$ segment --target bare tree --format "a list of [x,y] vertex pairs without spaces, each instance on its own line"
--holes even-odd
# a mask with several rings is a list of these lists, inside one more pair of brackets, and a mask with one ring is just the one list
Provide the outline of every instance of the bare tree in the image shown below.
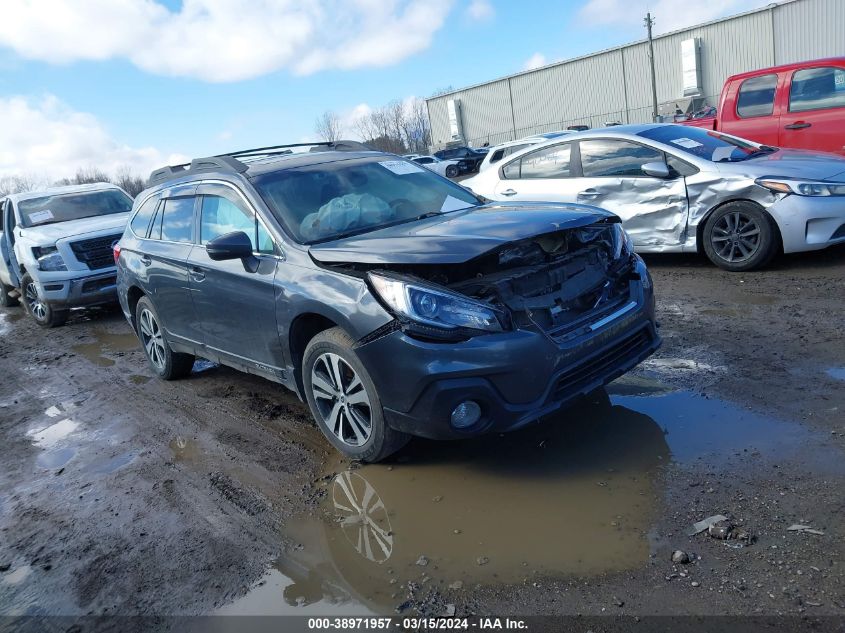
[[25,174],[23,175],[12,175],[0,177],[0,197],[16,193],[26,192],[35,190],[43,186],[42,182],[34,176]]
[[142,191],[146,188],[146,180],[132,171],[131,167],[124,165],[117,169],[113,182],[134,198]]
[[332,111],[326,111],[315,121],[315,133],[326,142],[333,142],[341,139],[342,129],[342,124],[339,116]]

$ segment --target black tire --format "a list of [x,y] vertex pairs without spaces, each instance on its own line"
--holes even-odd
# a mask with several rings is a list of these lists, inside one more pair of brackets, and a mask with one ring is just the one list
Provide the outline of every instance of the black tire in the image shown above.
[[446,177],[451,178],[453,178],[457,176],[459,171],[457,166],[455,165],[448,165],[446,168],[445,173]]
[[[396,431],[385,423],[383,411],[376,388],[366,369],[352,349],[354,341],[343,329],[336,327],[317,334],[308,344],[305,350],[302,366],[303,383],[308,404],[317,425],[332,445],[347,457],[369,463],[381,461],[404,446],[410,438],[407,434]],[[333,358],[339,358],[335,372],[332,368]]]
[[743,201],[736,201],[724,205],[715,210],[707,219],[702,234],[704,252],[713,263],[722,269],[734,272],[742,272],[758,269],[767,265],[777,253],[779,248],[778,234],[773,219],[763,209],[753,202]]
[[29,273],[26,273],[21,280],[21,289],[23,302],[25,310],[39,326],[46,328],[57,327],[63,325],[67,321],[68,315],[68,309],[57,309],[42,300],[38,292],[37,286]]
[[19,299],[16,297],[10,295],[9,293],[15,289],[11,286],[8,286],[0,282],[0,307],[13,307],[19,305]]
[[165,338],[157,313],[151,301],[145,296],[139,299],[135,313],[136,333],[139,339],[150,366],[154,373],[164,380],[173,380],[189,375],[196,359],[193,355],[174,352]]

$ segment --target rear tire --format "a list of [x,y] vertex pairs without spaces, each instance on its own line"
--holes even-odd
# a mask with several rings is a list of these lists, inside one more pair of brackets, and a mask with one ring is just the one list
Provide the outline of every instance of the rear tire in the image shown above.
[[194,355],[174,352],[171,348],[164,335],[159,318],[151,301],[146,296],[140,298],[137,304],[135,320],[136,326],[136,333],[141,343],[150,366],[154,373],[164,380],[174,380],[190,374],[195,359]]
[[51,328],[61,326],[67,321],[68,315],[68,309],[55,309],[42,299],[38,292],[37,286],[30,274],[26,273],[21,280],[22,295],[24,306],[26,311],[40,327]]
[[386,424],[381,403],[375,386],[366,369],[352,349],[354,342],[343,329],[336,327],[317,334],[308,344],[303,357],[302,374],[306,397],[313,416],[322,432],[336,449],[350,458],[371,463],[381,461],[404,446],[410,438],[407,434],[395,430]]
[[726,204],[715,211],[707,218],[702,234],[704,251],[710,260],[720,268],[733,272],[743,272],[761,268],[768,264],[776,254],[779,248],[778,235],[773,219],[764,210],[754,203],[746,201],[737,201]]
[[453,165],[450,165],[446,167],[445,174],[448,178],[453,178],[457,176],[458,174],[458,170],[457,166]]
[[11,286],[8,286],[0,282],[0,307],[13,307],[19,305],[19,299],[8,294],[15,289]]

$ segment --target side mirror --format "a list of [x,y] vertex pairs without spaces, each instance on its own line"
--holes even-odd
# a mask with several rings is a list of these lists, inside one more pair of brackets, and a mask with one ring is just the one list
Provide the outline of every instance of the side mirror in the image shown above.
[[653,162],[644,164],[641,168],[642,172],[649,176],[661,179],[668,179],[670,176],[670,172],[668,167],[665,162]]
[[209,257],[215,261],[242,259],[252,256],[253,250],[252,244],[247,234],[242,231],[235,231],[218,237],[210,241],[206,245],[206,250]]

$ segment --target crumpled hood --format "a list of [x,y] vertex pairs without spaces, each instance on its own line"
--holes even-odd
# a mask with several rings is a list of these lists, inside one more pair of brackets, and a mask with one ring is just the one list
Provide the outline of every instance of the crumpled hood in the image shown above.
[[122,233],[131,213],[119,213],[49,224],[20,229],[26,240],[43,245],[53,244],[61,239],[71,237],[82,237],[89,233],[110,230]]
[[734,170],[730,167],[736,167],[737,171],[743,171],[751,173],[756,176],[777,176],[786,178],[814,180],[845,180],[845,157],[830,153],[790,149],[782,149],[770,154],[734,163],[727,163],[729,172]]
[[491,203],[486,205],[448,213],[355,236],[310,246],[310,253],[315,260],[326,263],[397,264],[447,264],[462,263],[507,243],[571,228],[587,225],[603,219],[616,216],[598,208],[586,205],[545,203]]

